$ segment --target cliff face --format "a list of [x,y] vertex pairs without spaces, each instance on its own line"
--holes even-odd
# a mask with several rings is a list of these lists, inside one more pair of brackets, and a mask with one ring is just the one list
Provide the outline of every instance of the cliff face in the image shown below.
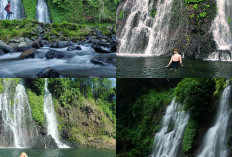
[[[217,8],[215,0],[192,1],[190,0],[173,0],[172,2],[170,15],[168,15],[170,19],[168,29],[169,27],[169,32],[167,36],[167,40],[165,46],[164,53],[160,56],[170,56],[173,52],[173,48],[179,48],[180,52],[184,57],[189,58],[194,58],[203,59],[216,50],[216,44],[213,37],[212,28],[211,30],[212,23],[216,15]],[[128,19],[132,12],[131,8],[136,1],[134,0],[126,0],[121,2],[118,6],[117,11],[117,36],[120,38],[125,32],[122,31]],[[162,3],[157,0],[153,0],[148,2],[148,12],[146,15],[140,16],[141,12],[139,10],[136,15],[132,21],[131,28],[127,28],[132,30],[138,26],[138,17],[144,17],[151,16],[154,21],[157,14],[157,5]],[[147,47],[149,30],[145,30],[140,32],[138,39],[141,43],[138,48],[141,53]],[[149,27],[151,22],[145,21],[147,22],[143,24]],[[119,40],[119,48],[122,41]],[[136,42],[135,46],[138,45]]]

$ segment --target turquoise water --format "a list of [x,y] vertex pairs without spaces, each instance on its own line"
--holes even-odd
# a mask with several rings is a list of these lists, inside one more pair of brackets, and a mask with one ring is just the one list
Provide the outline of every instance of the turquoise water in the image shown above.
[[25,152],[28,156],[29,157],[116,157],[116,152],[112,150],[93,149],[89,148],[80,148],[78,149],[0,149],[0,157],[19,157],[22,152]]

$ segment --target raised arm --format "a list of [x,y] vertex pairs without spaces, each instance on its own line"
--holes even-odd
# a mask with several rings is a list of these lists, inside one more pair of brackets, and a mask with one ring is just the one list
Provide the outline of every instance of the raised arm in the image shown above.
[[183,66],[182,62],[182,58],[180,54],[180,62],[181,66]]

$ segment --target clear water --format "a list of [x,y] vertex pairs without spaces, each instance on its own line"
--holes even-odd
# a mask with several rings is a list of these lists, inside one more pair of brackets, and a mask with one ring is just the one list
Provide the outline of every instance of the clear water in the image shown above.
[[78,149],[0,149],[0,156],[3,157],[19,157],[22,152],[25,152],[28,156],[29,157],[116,157],[116,152],[112,150],[90,149],[92,148],[82,148]]
[[232,62],[214,61],[206,61],[190,59],[183,59],[183,67],[179,68],[179,70],[171,70],[165,67],[168,63],[170,59],[171,58],[151,57],[123,57],[117,56],[117,77],[122,78],[187,78],[201,78],[218,77],[223,78],[221,77],[227,78],[232,77]]

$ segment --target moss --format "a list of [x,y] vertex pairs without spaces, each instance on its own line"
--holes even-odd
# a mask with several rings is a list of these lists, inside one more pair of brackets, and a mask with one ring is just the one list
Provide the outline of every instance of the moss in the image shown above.
[[187,153],[191,150],[194,140],[195,136],[196,137],[198,129],[198,124],[192,119],[190,119],[185,130],[183,139],[182,150],[183,153]]
[[124,16],[124,12],[125,11],[121,10],[118,16],[119,19],[122,20]]
[[4,89],[4,87],[2,83],[2,78],[0,78],[0,93],[2,93]]
[[27,89],[27,91],[30,107],[31,105],[31,110],[33,119],[40,125],[43,126],[44,124],[44,119],[43,104],[43,97],[42,95],[38,96],[33,92],[29,89]]
[[24,10],[26,18],[31,19],[35,19],[36,17],[36,4],[37,6],[36,2],[38,1],[34,0],[23,0],[22,3],[23,1]]

